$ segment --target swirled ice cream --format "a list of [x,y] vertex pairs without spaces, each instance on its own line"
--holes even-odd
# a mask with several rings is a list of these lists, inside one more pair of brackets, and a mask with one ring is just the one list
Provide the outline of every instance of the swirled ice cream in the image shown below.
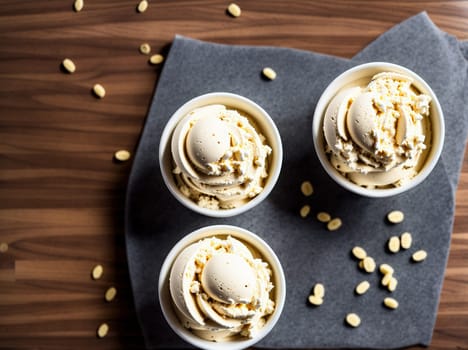
[[414,87],[412,78],[402,74],[391,72],[384,72],[376,75],[365,85],[357,84],[339,91],[331,101],[325,113],[323,129],[327,150],[331,164],[341,173],[353,182],[366,188],[384,188],[401,186],[416,175],[424,163],[426,152],[431,142],[429,114],[431,98],[427,95],[421,93]]
[[267,263],[256,257],[248,247],[237,239],[228,236],[224,239],[216,237],[205,238],[185,248],[176,259],[172,267],[169,280],[170,292],[176,313],[183,325],[201,338],[214,341],[226,341],[241,337],[253,338],[264,325],[267,317],[272,314],[275,308],[274,302],[270,297],[270,293],[273,288],[271,280],[271,271]]
[[173,172],[181,192],[200,206],[212,209],[229,209],[238,207],[255,197],[263,190],[264,183],[268,175],[268,157],[272,150],[266,143],[265,137],[257,130],[248,116],[234,109],[230,109],[223,105],[216,104],[198,108],[192,111],[179,122],[175,129],[172,137],[171,150],[175,166]]

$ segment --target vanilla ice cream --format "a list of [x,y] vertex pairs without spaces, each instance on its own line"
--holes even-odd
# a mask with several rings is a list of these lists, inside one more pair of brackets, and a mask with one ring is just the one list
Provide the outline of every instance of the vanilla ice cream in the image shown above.
[[415,176],[424,163],[427,150],[431,143],[429,114],[431,98],[421,93],[414,87],[412,78],[402,74],[391,72],[384,72],[373,76],[370,82],[359,83],[347,87],[338,92],[329,104],[325,113],[323,128],[327,151],[331,163],[339,172],[358,185],[369,188],[387,188],[400,186]]
[[274,312],[275,305],[269,294],[273,288],[270,266],[263,261],[247,245],[236,239],[228,236],[224,238],[212,237],[203,239],[186,247],[177,257],[172,267],[169,280],[170,291],[175,311],[183,325],[201,338],[213,341],[226,341],[242,337],[253,338],[264,325],[267,317]]
[[247,115],[241,112],[219,104],[197,108],[186,115],[177,125],[172,136],[171,149],[173,160],[175,164],[173,172],[181,192],[200,206],[212,209],[229,209],[238,207],[258,195],[263,189],[265,180],[267,177],[268,157],[273,150],[266,143],[265,137],[259,133]]

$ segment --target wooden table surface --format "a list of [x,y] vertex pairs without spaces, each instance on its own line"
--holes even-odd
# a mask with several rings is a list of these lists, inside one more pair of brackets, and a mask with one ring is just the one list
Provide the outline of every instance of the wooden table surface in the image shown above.
[[[72,10],[73,0],[2,0],[0,6],[0,349],[139,349],[144,347],[133,305],[126,261],[124,233],[124,206],[126,185],[132,162],[118,163],[113,160],[114,151],[121,149],[135,150],[161,69],[148,64],[148,57],[139,53],[138,48],[142,42],[150,43],[153,53],[166,54],[176,33],[204,40],[232,44],[270,45],[297,48],[346,57],[351,57],[380,34],[401,21],[424,10],[441,29],[461,39],[468,39],[468,1],[260,1],[238,0],[243,12],[240,18],[232,18],[225,13],[229,1],[211,0],[185,1],[153,0],[145,13],[136,13],[137,0],[85,0],[85,8],[79,14]],[[432,345],[433,349],[468,349],[468,160],[466,156],[460,180],[450,255]],[[59,66],[64,57],[72,57],[78,69],[74,74],[65,74]],[[98,81],[106,87],[108,93],[102,101],[94,97],[90,89]],[[110,303],[104,301],[103,294],[111,284],[118,289],[117,299]],[[96,263],[104,266],[103,278],[93,282],[89,273]],[[96,327],[106,321],[110,327],[109,335],[103,339],[96,338]]]

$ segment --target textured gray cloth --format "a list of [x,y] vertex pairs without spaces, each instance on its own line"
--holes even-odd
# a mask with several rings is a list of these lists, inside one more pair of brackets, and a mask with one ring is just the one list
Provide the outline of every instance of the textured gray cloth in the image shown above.
[[[181,348],[190,347],[172,332],[163,317],[157,299],[157,282],[162,262],[173,245],[186,234],[200,227],[213,224],[232,224],[251,230],[266,240],[277,253],[285,271],[287,286],[286,304],[278,325],[256,346],[271,348],[324,348],[337,347],[396,348],[418,344],[430,344],[449,249],[454,209],[454,198],[468,130],[467,45],[436,28],[424,12],[396,26],[378,38],[351,60],[285,48],[234,46],[211,44],[176,36],[164,66],[139,145],[128,186],[126,217],[126,231],[128,259],[136,309],[148,348]],[[326,175],[314,153],[311,130],[314,108],[323,90],[340,73],[356,64],[378,60],[401,64],[421,75],[431,86],[439,98],[445,114],[446,139],[441,160],[427,180],[410,192],[386,199],[374,199],[357,196],[339,187]],[[265,108],[276,122],[283,140],[284,158],[280,179],[270,196],[260,206],[236,217],[224,219],[208,218],[190,211],[177,202],[165,187],[158,166],[158,147],[161,134],[167,120],[178,107],[195,96],[214,91],[234,92],[251,99]],[[359,270],[350,252],[355,245],[360,245],[380,264],[385,262],[393,265],[399,285],[392,295],[401,303],[397,310],[387,310],[381,303],[390,293],[379,286],[381,275],[377,272],[367,274]],[[396,254],[386,252],[385,245],[390,236],[399,234],[409,230],[413,235],[413,248]],[[314,218],[316,213],[323,210],[343,219],[343,227],[338,231],[330,232]],[[319,309],[308,305],[307,298],[316,282],[322,282],[326,288],[325,302]],[[391,209],[400,209],[406,214],[405,221],[397,226],[385,223],[385,216]],[[355,311],[363,319],[360,327],[353,330],[344,324],[345,314]],[[315,187],[315,194],[307,199],[300,192],[301,181],[309,179]],[[356,296],[353,292],[356,283],[368,279],[372,288],[363,296]],[[411,253],[424,248],[429,254],[425,262],[418,264],[410,263]],[[267,81],[259,74],[265,66],[273,67],[279,76],[275,81]],[[303,204],[311,204],[313,214],[306,219],[300,219],[299,210]]]

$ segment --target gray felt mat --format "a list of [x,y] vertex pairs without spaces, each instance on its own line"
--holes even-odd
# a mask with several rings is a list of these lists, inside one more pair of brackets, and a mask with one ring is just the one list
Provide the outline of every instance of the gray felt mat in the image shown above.
[[[126,213],[126,232],[128,259],[136,309],[148,348],[182,348],[189,347],[172,332],[163,318],[157,299],[157,282],[162,261],[173,245],[186,234],[199,227],[214,224],[232,224],[251,230],[266,240],[278,254],[286,274],[287,294],[284,311],[276,327],[258,346],[272,348],[321,348],[338,347],[395,348],[417,344],[430,344],[449,249],[454,210],[454,198],[468,130],[467,43],[459,41],[436,28],[424,12],[396,26],[378,38],[351,60],[298,50],[268,47],[229,46],[202,42],[178,36],[174,40],[162,72],[138,148],[128,186]],[[439,98],[445,115],[446,135],[442,158],[429,178],[415,189],[405,194],[385,199],[373,199],[360,197],[338,187],[323,171],[314,153],[311,132],[312,117],[317,100],[329,82],[349,67],[365,62],[378,60],[401,64],[421,75],[431,86]],[[158,166],[158,144],[164,125],[173,112],[186,101],[198,95],[214,91],[234,92],[251,99],[268,111],[277,124],[284,144],[284,160],[279,182],[267,200],[254,209],[236,217],[224,219],[208,218],[190,211],[177,202],[165,187]],[[356,245],[363,246],[378,264],[385,262],[394,266],[399,284],[392,296],[400,301],[400,308],[391,311],[382,307],[382,300],[391,293],[379,287],[380,273],[366,274],[359,270],[349,251]],[[413,235],[413,248],[393,255],[386,252],[385,245],[389,237],[409,230]],[[342,229],[331,233],[313,217],[321,209],[343,219]],[[307,298],[315,282],[322,282],[326,288],[325,302],[319,309],[307,305]],[[406,221],[396,226],[385,223],[386,213],[393,209],[400,209],[406,213]],[[345,326],[343,320],[348,311],[361,315],[362,325],[355,330]],[[314,185],[316,193],[307,199],[300,193],[300,183],[308,178]],[[364,296],[356,297],[353,292],[355,285],[366,278],[371,284],[371,289]],[[412,264],[409,257],[417,248],[428,251],[428,259],[421,264]],[[264,80],[260,73],[264,66],[273,67],[279,76],[273,81]],[[311,204],[313,215],[301,220],[298,211],[303,204]]]

